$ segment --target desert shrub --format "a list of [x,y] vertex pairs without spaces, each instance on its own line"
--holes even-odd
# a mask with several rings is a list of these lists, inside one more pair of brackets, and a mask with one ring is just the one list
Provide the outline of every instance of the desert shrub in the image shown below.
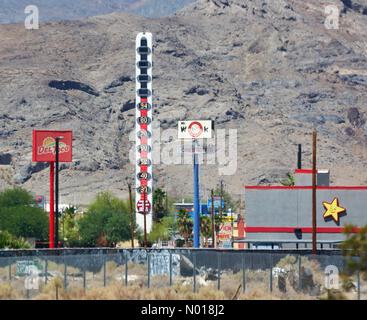
[[27,249],[31,247],[29,243],[25,240],[23,238],[19,238],[15,237],[8,232],[6,231],[1,231],[0,229],[0,249]]

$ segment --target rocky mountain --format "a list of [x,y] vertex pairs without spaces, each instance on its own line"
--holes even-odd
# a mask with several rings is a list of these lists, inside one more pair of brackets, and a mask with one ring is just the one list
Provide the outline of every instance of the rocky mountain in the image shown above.
[[[199,0],[169,18],[149,19],[118,13],[75,21],[46,23],[38,30],[25,30],[23,25],[0,25],[0,158],[2,186],[14,183],[21,184],[38,194],[48,194],[48,171],[45,164],[31,164],[31,131],[36,128],[73,129],[75,133],[74,164],[64,166],[61,175],[61,202],[85,204],[99,191],[111,190],[122,197],[126,195],[126,178],[134,178],[134,165],[129,160],[129,152],[133,145],[128,136],[134,131],[135,63],[135,37],[138,32],[148,30],[154,34],[154,78],[155,120],[160,120],[162,132],[176,131],[177,121],[185,119],[214,119],[217,129],[236,129],[238,142],[230,146],[230,151],[238,147],[238,167],[235,172],[221,177],[216,165],[203,165],[200,170],[203,196],[223,178],[227,189],[237,198],[243,191],[242,184],[263,184],[278,183],[296,164],[296,144],[303,143],[305,168],[310,166],[312,128],[318,129],[318,168],[331,168],[332,183],[342,185],[367,185],[365,169],[367,162],[367,91],[367,41],[365,35],[367,28],[367,2],[360,0],[327,1],[311,0]],[[153,166],[157,185],[165,186],[171,195],[179,197],[192,194],[192,165],[161,164]],[[339,9],[339,29],[331,29],[324,26],[328,14],[325,8],[332,3]],[[163,139],[162,148],[173,139],[166,135]]]
[[166,16],[173,14],[178,10],[183,8],[186,5],[193,2],[195,0],[80,0],[76,1],[72,0],[35,0],[30,2],[29,0],[0,0],[0,24],[11,23],[19,23],[23,22],[26,16],[25,12],[25,8],[31,4],[38,7],[41,22],[67,20],[76,20],[81,18],[107,14],[115,12],[124,12],[154,18]]

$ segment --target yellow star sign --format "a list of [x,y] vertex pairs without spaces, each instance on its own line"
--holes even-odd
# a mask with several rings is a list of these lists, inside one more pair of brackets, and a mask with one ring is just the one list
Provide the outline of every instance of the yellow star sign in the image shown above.
[[324,209],[325,207],[324,219],[326,219],[330,217],[337,223],[339,223],[340,215],[341,214],[346,212],[346,209],[342,207],[339,206],[339,202],[338,198],[334,198],[334,200],[330,203],[324,201],[323,203]]

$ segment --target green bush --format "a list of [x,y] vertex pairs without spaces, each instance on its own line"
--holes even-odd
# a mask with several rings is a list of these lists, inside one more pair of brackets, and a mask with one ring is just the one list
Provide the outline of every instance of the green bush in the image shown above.
[[23,239],[21,238],[17,238],[10,234],[9,232],[5,231],[0,231],[0,249],[28,249],[31,247],[29,243]]
[[18,188],[6,190],[0,193],[0,230],[7,231],[16,237],[33,237],[39,240],[43,240],[47,238],[48,230],[48,220],[47,216],[43,210],[36,207],[32,196],[28,191]]
[[30,192],[21,188],[16,187],[16,188],[4,190],[4,191],[0,193],[0,209],[6,207],[30,206],[35,204],[35,200]]
[[99,194],[94,202],[89,207],[87,211],[79,221],[80,243],[83,246],[115,246],[117,242],[129,240],[130,238],[130,211],[128,203],[117,198],[108,192],[104,192]]

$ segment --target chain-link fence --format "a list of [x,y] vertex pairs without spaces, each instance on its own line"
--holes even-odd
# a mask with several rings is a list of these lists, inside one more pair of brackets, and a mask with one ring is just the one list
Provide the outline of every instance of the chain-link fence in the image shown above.
[[121,299],[125,298],[140,299],[249,299],[367,299],[366,283],[359,274],[345,274],[346,262],[338,251],[323,251],[316,255],[303,251],[219,250],[211,249],[62,249],[60,250],[40,250],[0,251],[0,299]]

